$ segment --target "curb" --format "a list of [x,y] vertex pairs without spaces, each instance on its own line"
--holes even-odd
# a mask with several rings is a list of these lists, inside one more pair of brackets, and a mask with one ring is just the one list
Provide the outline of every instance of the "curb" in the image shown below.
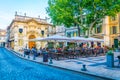
[[8,50],[10,49],[4,48],[7,50],[13,53],[14,53],[14,55],[22,59],[33,62],[44,65],[56,68],[61,69],[68,71],[74,72],[79,74],[83,74],[91,76],[93,76],[107,80],[115,80],[115,79],[107,77],[101,76],[102,75],[97,75],[93,73],[90,73],[87,71],[88,72],[82,71],[79,70],[79,71],[74,70],[61,67],[50,64],[49,63],[37,62],[34,60],[27,59],[21,56],[24,56],[19,53],[13,50]]

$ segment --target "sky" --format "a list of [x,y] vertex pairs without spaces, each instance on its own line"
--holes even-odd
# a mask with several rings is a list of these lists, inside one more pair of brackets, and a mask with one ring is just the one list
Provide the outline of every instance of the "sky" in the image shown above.
[[48,5],[48,0],[0,0],[0,29],[6,29],[7,27],[8,26],[9,26],[12,21],[15,17],[15,13],[17,10],[18,15],[24,15],[25,12],[27,16],[36,17],[40,16],[40,17],[44,19],[45,17],[49,17],[48,16],[46,12],[46,8]]

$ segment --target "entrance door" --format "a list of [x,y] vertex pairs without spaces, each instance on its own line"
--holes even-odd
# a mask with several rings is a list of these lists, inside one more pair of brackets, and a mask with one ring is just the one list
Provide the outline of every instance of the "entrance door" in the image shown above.
[[114,47],[117,48],[118,48],[118,39],[114,39]]
[[[36,46],[34,41],[29,41],[29,46],[30,50],[31,48]],[[36,37],[34,35],[30,35],[29,38],[30,39],[34,39]]]

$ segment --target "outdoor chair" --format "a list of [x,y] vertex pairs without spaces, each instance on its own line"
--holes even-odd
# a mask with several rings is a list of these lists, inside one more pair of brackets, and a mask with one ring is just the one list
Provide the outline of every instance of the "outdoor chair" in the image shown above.
[[81,56],[84,56],[85,50],[83,47],[81,50]]
[[68,58],[74,58],[74,51],[72,50],[68,50],[69,54],[68,53]]
[[80,50],[75,50],[76,56],[76,58],[79,58],[80,54]]

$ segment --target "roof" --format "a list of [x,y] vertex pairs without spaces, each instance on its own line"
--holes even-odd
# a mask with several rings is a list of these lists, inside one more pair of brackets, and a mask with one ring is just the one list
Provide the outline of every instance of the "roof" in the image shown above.
[[26,23],[30,21],[34,21],[38,23],[39,24],[48,25],[52,25],[48,23],[46,19],[37,18],[35,17],[23,16],[19,15],[15,15],[15,19],[13,19],[10,25],[10,26],[7,27],[8,30],[12,25],[14,22],[25,22]]

